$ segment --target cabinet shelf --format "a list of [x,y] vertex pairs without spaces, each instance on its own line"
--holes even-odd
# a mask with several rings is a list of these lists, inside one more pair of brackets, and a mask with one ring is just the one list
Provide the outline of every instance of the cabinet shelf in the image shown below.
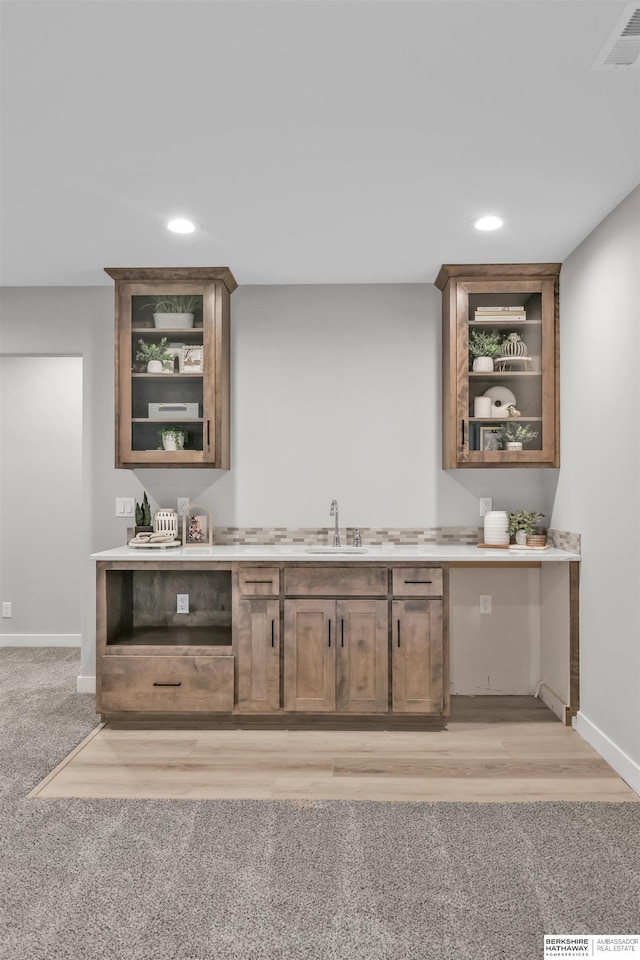
[[157,374],[142,372],[131,373],[132,379],[150,379],[169,382],[177,379],[194,380],[203,378],[203,373],[163,373]]
[[501,418],[495,417],[470,417],[469,422],[496,424],[497,427],[506,423],[529,422],[542,422],[542,417],[538,416],[529,417],[523,416],[518,417]]
[[152,326],[148,327],[131,327],[131,335],[138,335],[143,334],[148,335],[152,334],[160,337],[170,335],[168,334],[184,337],[191,337],[195,336],[202,338],[204,331],[204,327],[178,328],[159,328]]
[[509,319],[505,320],[494,320],[482,319],[480,320],[473,318],[469,321],[471,326],[494,326],[498,327],[503,326],[509,327],[514,326],[539,326],[543,323],[541,320],[513,320]]
[[162,420],[163,419],[139,418],[132,418],[131,423],[140,423],[153,424],[161,428],[161,427],[166,428],[168,424],[203,424],[203,418],[174,418]]
[[130,650],[131,647],[149,646],[174,647],[178,646],[185,647],[231,647],[232,643],[231,622],[227,625],[220,625],[201,627],[158,626],[154,627],[147,626],[135,628],[118,635],[106,645],[108,650],[116,647]]
[[476,379],[483,379],[487,380],[496,378],[497,379],[506,379],[528,377],[540,377],[543,375],[539,372],[529,371],[508,371],[502,372],[498,371],[486,372],[481,372],[469,371],[469,378]]

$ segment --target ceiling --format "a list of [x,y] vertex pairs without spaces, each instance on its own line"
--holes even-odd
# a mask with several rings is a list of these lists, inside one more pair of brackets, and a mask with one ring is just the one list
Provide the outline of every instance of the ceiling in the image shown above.
[[[432,282],[441,263],[562,261],[640,179],[640,73],[634,69],[595,71],[590,67],[627,2],[578,0],[424,0],[231,0],[82,0],[1,0],[2,83],[1,122],[1,281],[3,285],[110,285],[103,266],[229,266],[240,284]],[[506,218],[502,232],[481,235],[470,226],[473,218],[491,211]],[[199,228],[190,237],[168,234],[163,223],[177,215],[191,217]]]

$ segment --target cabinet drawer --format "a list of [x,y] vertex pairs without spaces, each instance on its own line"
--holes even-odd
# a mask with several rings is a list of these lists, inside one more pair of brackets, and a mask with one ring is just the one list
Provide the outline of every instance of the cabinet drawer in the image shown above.
[[101,712],[122,711],[137,711],[171,713],[184,712],[232,712],[234,691],[234,656],[188,657],[106,656],[102,658],[102,672],[100,706]]
[[279,595],[279,569],[276,567],[272,568],[241,568],[239,571],[239,588],[241,596],[275,596]]
[[312,569],[294,568],[285,570],[285,592],[287,596],[319,596],[338,597],[361,596],[386,596],[388,591],[388,573],[386,569],[376,568],[361,568],[357,569],[341,568]]
[[443,571],[441,567],[424,567],[420,568],[392,568],[392,587],[393,595],[400,597],[406,596],[417,597],[438,597],[443,595]]

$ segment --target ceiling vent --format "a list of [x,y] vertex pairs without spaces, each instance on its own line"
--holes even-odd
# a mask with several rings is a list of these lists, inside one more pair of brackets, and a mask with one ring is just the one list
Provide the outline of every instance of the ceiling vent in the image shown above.
[[601,49],[592,66],[591,70],[605,70],[637,68],[640,63],[640,7],[633,3],[626,6]]

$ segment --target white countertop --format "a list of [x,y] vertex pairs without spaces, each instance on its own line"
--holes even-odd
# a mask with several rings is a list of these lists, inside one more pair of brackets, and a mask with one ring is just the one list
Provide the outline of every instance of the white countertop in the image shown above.
[[554,548],[540,550],[523,548],[481,549],[474,545],[373,545],[366,548],[366,552],[335,552],[327,553],[309,552],[309,545],[230,545],[182,547],[159,549],[144,549],[122,546],[92,554],[91,559],[103,561],[191,561],[212,562],[241,561],[272,561],[276,563],[288,561],[306,561],[316,563],[383,562],[391,564],[398,561],[468,562],[473,561],[490,564],[500,562],[527,562],[533,560],[543,562],[564,562],[580,560],[580,555]]

